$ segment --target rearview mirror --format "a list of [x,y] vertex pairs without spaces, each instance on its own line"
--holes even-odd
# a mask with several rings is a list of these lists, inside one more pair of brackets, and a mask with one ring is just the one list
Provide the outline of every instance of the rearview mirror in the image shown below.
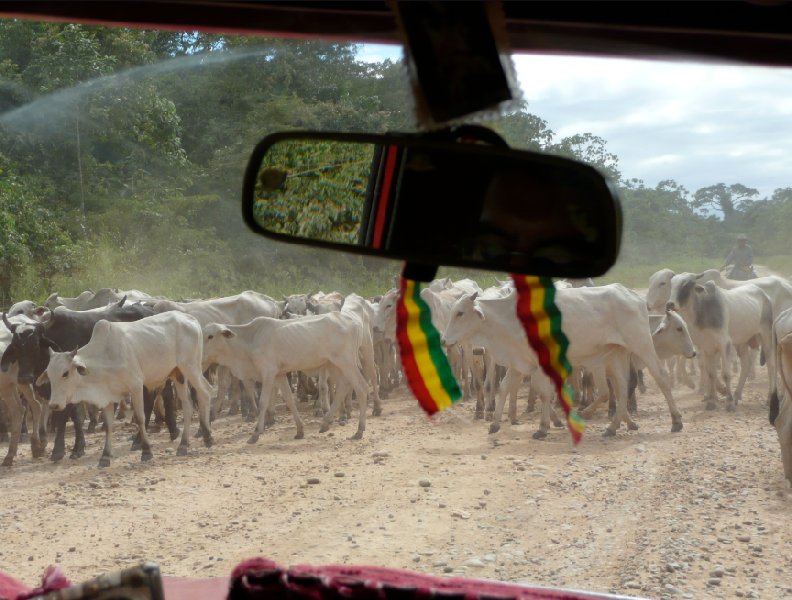
[[433,141],[421,136],[393,134],[369,135],[290,132],[268,136],[254,150],[246,173],[243,195],[243,213],[246,223],[255,231],[275,239],[401,259],[422,264],[460,266],[519,273],[565,277],[601,276],[617,259],[621,235],[621,210],[612,188],[594,168],[568,159],[490,145]]

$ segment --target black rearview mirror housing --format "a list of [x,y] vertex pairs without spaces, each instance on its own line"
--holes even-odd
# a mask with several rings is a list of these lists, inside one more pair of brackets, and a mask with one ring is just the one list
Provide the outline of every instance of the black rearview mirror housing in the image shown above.
[[560,277],[586,277],[602,275],[615,263],[620,246],[622,223],[620,204],[611,185],[596,169],[570,159],[485,144],[445,142],[416,135],[391,134],[369,135],[306,132],[289,132],[267,136],[254,150],[246,172],[243,193],[243,217],[251,229],[273,239],[399,259],[421,264],[454,266]]

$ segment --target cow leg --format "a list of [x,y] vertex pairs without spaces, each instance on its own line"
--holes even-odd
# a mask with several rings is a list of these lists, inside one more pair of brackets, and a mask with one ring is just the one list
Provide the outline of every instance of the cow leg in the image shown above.
[[193,390],[187,383],[187,379],[181,378],[181,381],[174,381],[173,386],[182,405],[182,438],[176,451],[176,456],[186,456],[190,448],[190,427],[192,427],[192,422],[193,400],[192,396]]
[[39,396],[34,389],[34,393],[38,399],[42,409],[41,419],[39,427],[40,427],[40,431],[39,436],[44,448],[46,447],[48,434],[48,423],[51,413],[47,399]]
[[736,408],[736,404],[742,400],[742,394],[745,383],[749,376],[751,369],[751,364],[755,359],[754,352],[746,345],[741,345],[736,348],[740,363],[740,372],[737,385],[733,394],[733,404],[727,405],[727,411],[734,411]]
[[269,407],[274,391],[273,387],[274,385],[275,374],[270,371],[263,371],[258,378],[261,385],[261,391],[259,401],[259,409],[257,423],[253,433],[247,443],[252,444],[257,442],[261,433],[264,431],[265,425],[266,412]]
[[151,430],[157,432],[161,431],[161,426],[166,423],[164,404],[164,400],[162,396],[162,387],[154,391],[155,397],[153,410],[154,422]]
[[779,414],[775,423],[780,445],[785,477],[792,485],[792,400],[788,396],[783,399]]
[[[631,418],[627,409],[627,376],[629,372],[629,355],[623,349],[619,349],[612,352],[612,359],[606,369],[608,381],[612,386],[616,402],[616,409],[615,414],[610,424],[603,434],[605,436],[615,436],[616,433],[622,421],[626,423],[629,429],[634,430],[638,429],[637,425]],[[668,388],[668,382],[663,379],[663,384]]]
[[[637,369],[637,380],[638,389],[642,394],[646,394],[646,386],[644,381],[643,370],[641,369]],[[670,383],[670,376],[669,381]]]
[[368,384],[363,376],[358,369],[356,365],[353,364],[347,367],[347,373],[348,381],[351,383],[358,400],[359,410],[359,421],[358,428],[355,434],[350,438],[355,440],[362,439],[363,433],[366,427],[366,415],[368,403]]
[[105,436],[105,445],[99,463],[99,468],[104,468],[110,466],[112,455],[112,433],[114,421],[114,416],[115,412],[113,403],[110,402],[103,408]]
[[166,424],[170,435],[170,441],[173,441],[178,438],[181,433],[177,425],[176,412],[176,399],[174,393],[173,383],[170,380],[166,382],[161,391],[164,407]]
[[[736,404],[731,389],[731,378],[732,374],[729,365],[733,358],[730,344],[726,346],[726,351],[721,351],[722,361],[722,365],[723,393],[725,393],[727,404],[727,410],[733,411]],[[715,363],[717,367],[717,361]]]
[[477,396],[474,419],[479,420],[484,418],[485,404],[489,395],[489,391],[492,386],[492,381],[494,368],[494,364],[491,359],[489,354],[486,354],[484,358],[482,383],[481,384],[481,390]]
[[98,424],[98,413],[96,407],[92,405],[87,405],[87,414],[89,423],[85,433],[91,434],[94,433]]
[[0,402],[0,442],[8,442],[9,440],[8,422],[4,407],[3,402]]
[[720,356],[713,354],[709,354],[702,359],[701,372],[706,378],[705,384],[702,387],[707,410],[714,410],[717,408],[716,399],[717,401],[716,391],[718,387],[718,371],[720,360]]
[[517,380],[509,397],[509,420],[512,425],[518,425],[519,421],[517,417],[517,397],[519,389],[522,383],[522,376],[523,375],[519,374],[515,376]]
[[[783,387],[783,392],[780,399],[780,408],[777,407],[778,400],[778,391],[771,402],[770,415],[771,423],[775,426],[780,444],[782,460],[786,479],[792,484],[792,389],[789,385],[792,381],[792,335],[787,334],[778,341],[775,350],[765,354],[768,358],[772,354],[779,373],[778,378]],[[775,403],[778,411],[774,418],[773,409]]]
[[321,368],[318,379],[318,393],[317,397],[318,405],[315,404],[314,412],[314,416],[324,416],[329,410],[330,405],[329,400],[329,396],[328,373],[326,368]]
[[138,422],[138,433],[134,436],[130,450],[135,451],[141,449],[142,440],[141,431],[148,431],[151,414],[152,414],[156,397],[156,392],[153,392],[144,386],[143,389],[143,415],[144,419],[142,423]]
[[21,431],[23,418],[21,402],[17,393],[16,387],[14,384],[5,386],[0,391],[0,395],[4,403],[9,424],[10,438],[8,451],[3,461],[2,466],[8,467],[12,466],[13,461],[17,454],[19,440],[21,436]]
[[599,366],[593,369],[587,369],[587,373],[590,375],[597,392],[594,396],[594,400],[584,409],[581,412],[581,417],[588,418],[592,416],[598,407],[605,403],[606,399],[610,401],[610,388],[605,375],[605,370]]
[[[654,360],[648,357],[639,357],[659,387],[667,403],[671,417],[672,423],[671,432],[680,432],[683,428],[683,424],[681,414],[673,397],[669,381],[670,377],[663,367],[659,360],[655,356]],[[630,421],[627,422],[629,427]]]
[[145,394],[143,386],[132,390],[131,397],[131,402],[134,415],[137,421],[138,429],[138,434],[140,438],[141,454],[141,461],[146,462],[152,459],[153,457],[145,426]]
[[520,384],[522,375],[512,368],[508,368],[500,389],[489,429],[490,434],[498,432],[500,428],[503,410],[507,397],[513,394],[516,398],[516,392]]
[[190,444],[190,431],[192,419],[193,403],[190,389],[185,380],[180,382],[174,381],[173,383],[175,394],[180,400],[182,407],[182,413],[183,425],[181,439],[177,452],[177,456],[187,456]]
[[[249,385],[245,387],[246,393],[240,393],[241,403],[240,403],[243,408],[244,418],[245,422],[251,423],[256,421],[260,405],[260,390],[258,385]],[[274,403],[272,401],[269,408],[266,412],[266,418],[265,425],[268,427],[274,425],[275,421],[273,407]]]
[[641,390],[641,394],[646,392],[646,388],[643,382],[643,375],[642,370],[638,370],[631,364],[629,369],[628,388],[628,404],[627,408],[629,413],[632,415],[637,415],[637,408],[636,389]]
[[553,405],[556,403],[551,402],[550,418],[554,427],[559,428],[563,428],[565,425],[563,420],[559,416],[557,410],[557,406]]
[[32,419],[31,427],[29,427],[32,458],[41,458],[44,454],[46,443],[46,433],[43,439],[43,444],[41,437],[41,428],[42,408],[30,385],[22,385],[17,388],[24,398],[27,404],[29,413]]
[[127,416],[127,409],[126,398],[122,397],[118,404],[117,414],[116,412],[115,418],[122,422],[126,420]]
[[204,446],[208,448],[214,446],[214,440],[212,435],[210,414],[211,412],[211,385],[202,375],[199,368],[187,376],[190,384],[197,402],[199,421],[203,435]]
[[280,376],[278,379],[278,385],[282,396],[292,414],[297,430],[295,437],[295,439],[304,439],[304,425],[299,413],[291,388],[285,376]]
[[347,391],[347,384],[343,381],[343,376],[333,366],[332,373],[327,374],[336,384],[336,389],[329,407],[323,419],[319,432],[324,433],[328,431],[337,411],[339,410],[341,402],[343,402]]
[[[677,381],[691,389],[695,389],[695,383],[692,376],[695,375],[695,361],[692,359],[687,359],[681,356],[676,358]],[[689,366],[690,371],[687,370]]]
[[550,426],[551,414],[553,410],[552,403],[555,398],[554,394],[548,396],[545,392],[540,395],[541,416],[539,429],[533,433],[532,437],[535,439],[542,439],[546,437]]
[[52,420],[55,427],[55,439],[54,439],[52,452],[50,457],[50,461],[57,462],[63,459],[65,455],[65,432],[66,424],[68,417],[67,409],[52,412]]
[[72,451],[70,455],[70,459],[76,459],[85,455],[85,441],[83,425],[85,417],[82,403],[78,404],[73,404],[68,406],[66,410],[69,411],[69,416],[73,424],[75,433],[75,442]]
[[379,387],[373,348],[370,334],[368,331],[365,336],[367,341],[361,345],[361,361],[367,393],[370,385],[372,400],[372,416],[380,416],[382,413],[382,406],[379,391]]

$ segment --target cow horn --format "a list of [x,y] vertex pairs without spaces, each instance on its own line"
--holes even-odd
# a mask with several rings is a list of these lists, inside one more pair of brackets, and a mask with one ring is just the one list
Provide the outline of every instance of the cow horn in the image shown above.
[[117,306],[119,308],[123,307],[127,299],[127,295],[125,295],[120,299],[122,300],[118,301]]
[[48,318],[45,320],[42,318],[41,322],[45,331],[49,329],[54,323],[54,314],[51,308],[46,307],[46,309],[49,314]]
[[5,312],[3,312],[2,315],[2,319],[5,326],[6,326],[13,334],[18,326],[18,324],[11,324],[8,320]]

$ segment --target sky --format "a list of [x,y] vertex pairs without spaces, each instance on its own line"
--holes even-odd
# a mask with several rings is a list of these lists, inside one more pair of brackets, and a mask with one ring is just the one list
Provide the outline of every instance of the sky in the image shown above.
[[[663,179],[673,179],[691,191],[719,183],[738,183],[758,189],[762,197],[771,195],[775,188],[792,187],[792,69],[605,58],[535,55],[517,55],[513,60],[519,84],[529,111],[543,119],[558,136],[589,132],[606,139],[609,151],[617,155],[623,177],[640,179],[652,187]],[[359,56],[364,60],[401,59],[401,47],[366,45]]]

